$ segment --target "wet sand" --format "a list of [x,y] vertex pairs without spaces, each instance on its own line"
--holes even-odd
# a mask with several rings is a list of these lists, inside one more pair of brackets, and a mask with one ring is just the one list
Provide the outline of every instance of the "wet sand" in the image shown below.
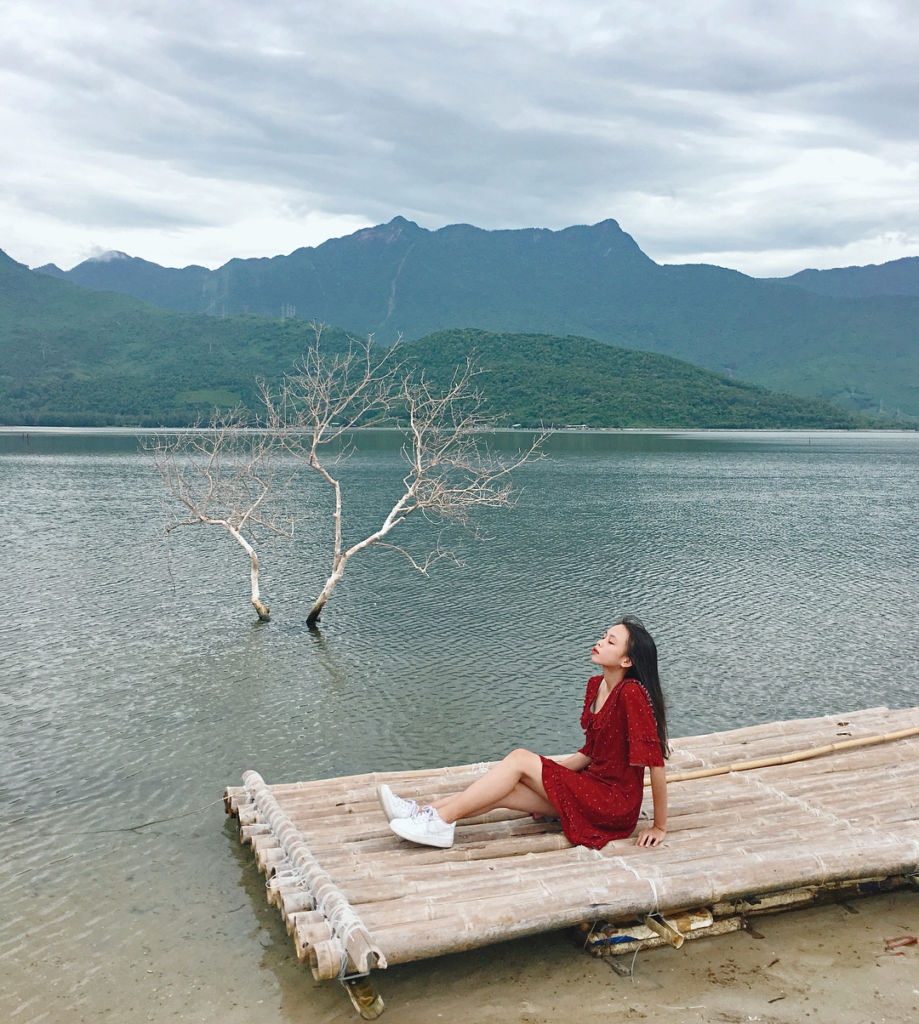
[[[688,942],[681,950],[663,948],[638,952],[632,977],[619,976],[604,960],[588,956],[574,943],[571,932],[555,933],[463,954],[397,967],[375,976],[388,1008],[382,1019],[393,1024],[508,1024],[550,1024],[591,1019],[665,1021],[677,1024],[740,1022],[839,1024],[905,1024],[919,1020],[919,945],[901,948],[898,956],[885,952],[885,940],[906,934],[919,935],[919,893],[908,890],[826,906],[760,917],[754,923],[762,939],[745,932]],[[335,1021],[359,1020],[336,983],[315,983],[292,961],[281,979],[284,1019]]]
[[[919,933],[919,890],[903,890],[850,902],[759,917],[753,922],[762,938],[743,932],[687,942],[680,951],[667,947],[637,953],[631,978],[616,973],[606,961],[584,953],[571,929],[393,968],[373,975],[387,1008],[382,1020],[394,1024],[560,1024],[584,1020],[642,1020],[672,1024],[720,1024],[751,1021],[773,1024],[907,1024],[919,1020],[919,944],[885,953],[885,940]],[[316,982],[295,955],[277,911],[265,902],[263,881],[247,863],[244,889],[226,877],[215,892],[213,873],[175,874],[175,900],[132,909],[133,930],[107,934],[103,918],[93,923],[84,907],[72,911],[87,927],[57,931],[57,938],[29,956],[27,935],[0,952],[9,989],[0,995],[0,1019],[25,1024],[192,1022],[199,1024],[341,1024],[360,1020],[337,982]],[[126,913],[124,901],[116,897],[120,917]]]

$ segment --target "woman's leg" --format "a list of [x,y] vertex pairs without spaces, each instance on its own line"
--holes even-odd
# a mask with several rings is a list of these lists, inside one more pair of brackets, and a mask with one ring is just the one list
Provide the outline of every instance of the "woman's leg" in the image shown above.
[[518,783],[514,789],[494,804],[481,808],[475,812],[476,816],[486,814],[492,810],[501,809],[524,811],[536,817],[556,817],[558,812],[548,799],[543,797],[522,783]]
[[549,800],[542,783],[542,761],[538,755],[524,749],[518,749],[513,751],[481,777],[460,793],[436,802],[434,806],[443,821],[451,823],[459,819],[475,816],[500,807],[543,814],[556,814],[556,809]]

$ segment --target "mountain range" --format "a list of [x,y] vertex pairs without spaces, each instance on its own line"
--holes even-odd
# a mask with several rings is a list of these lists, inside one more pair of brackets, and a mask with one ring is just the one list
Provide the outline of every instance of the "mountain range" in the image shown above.
[[[315,338],[311,324],[294,317],[276,321],[251,314],[219,317],[161,309],[125,295],[95,291],[33,271],[0,253],[0,422],[12,424],[182,426],[207,417],[213,407],[257,406],[256,377],[279,378]],[[451,329],[404,344],[401,360],[439,386],[449,381],[455,369],[471,354],[480,370],[476,383],[485,396],[484,412],[494,425],[626,427],[854,427],[874,425],[870,420],[817,399],[774,394],[761,387],[728,378],[668,356],[616,346],[588,338]],[[331,327],[320,335],[323,352],[343,352],[351,342],[348,333]]]
[[215,270],[194,266],[176,270],[114,252],[63,272],[51,264],[38,270],[89,288],[121,292],[167,309],[221,317],[246,314],[275,318],[317,319],[388,344],[398,336],[411,340],[443,329],[476,328],[491,332],[587,337],[625,348],[668,354],[729,377],[755,382],[771,389],[832,401],[843,408],[908,419],[919,417],[919,258],[906,259],[876,267],[803,272],[784,279],[758,279],[711,265],[658,265],[613,220],[556,231],[537,229],[488,231],[460,223],[431,232],[399,216],[388,223],[275,258],[235,259]]

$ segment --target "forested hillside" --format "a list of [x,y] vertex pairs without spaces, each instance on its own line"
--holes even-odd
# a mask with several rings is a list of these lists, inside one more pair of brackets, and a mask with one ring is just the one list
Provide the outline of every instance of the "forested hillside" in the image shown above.
[[[316,336],[311,325],[298,319],[272,320],[252,315],[220,318],[162,310],[122,295],[90,291],[30,270],[0,254],[0,421],[7,424],[180,426],[208,416],[213,407],[257,406],[256,377],[277,378],[289,369]],[[477,381],[485,399],[484,411],[494,425],[583,425],[602,427],[855,427],[870,422],[820,401],[774,394],[659,354],[619,348],[588,338],[511,334],[466,329],[443,331],[404,345],[401,357],[408,367],[446,384],[455,368],[472,354],[481,370]],[[324,328],[321,343],[324,352],[342,351],[350,337],[340,329]]]

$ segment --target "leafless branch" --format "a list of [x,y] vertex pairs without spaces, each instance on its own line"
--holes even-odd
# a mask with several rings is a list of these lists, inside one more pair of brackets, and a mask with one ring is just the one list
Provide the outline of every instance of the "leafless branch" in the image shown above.
[[[390,547],[405,556],[413,567],[424,574],[440,558],[456,556],[438,546],[426,556],[417,558],[403,548],[384,540],[395,527],[417,511],[432,521],[453,522],[479,536],[470,519],[475,509],[513,505],[511,475],[515,469],[539,455],[544,435],[509,459],[490,451],[482,433],[482,397],[472,385],[476,372],[471,360],[457,370],[447,390],[435,390],[422,372],[410,373],[390,348],[380,353],[369,340],[353,343],[346,352],[326,356],[321,349],[321,327],[314,324],[315,340],[294,370],[275,390],[262,383],[268,428],[284,450],[320,474],[334,491],[334,537],[330,574],[307,619],[313,626],[352,556],[371,546]],[[330,470],[346,448],[350,431],[369,423],[398,426],[406,435],[403,453],[408,468],[402,479],[403,491],[372,533],[346,547],[343,538],[341,483]]]
[[281,503],[285,487],[292,475],[289,468],[279,480],[277,460],[279,450],[276,438],[257,424],[252,425],[243,410],[237,409],[225,414],[214,414],[208,425],[173,435],[155,435],[145,442],[167,490],[182,510],[171,515],[166,525],[167,533],[181,526],[208,525],[225,528],[249,555],[250,564],[251,602],[262,619],[269,619],[269,609],[260,600],[258,581],[259,563],[251,538],[260,529],[287,537],[293,535],[293,519],[285,515]]

